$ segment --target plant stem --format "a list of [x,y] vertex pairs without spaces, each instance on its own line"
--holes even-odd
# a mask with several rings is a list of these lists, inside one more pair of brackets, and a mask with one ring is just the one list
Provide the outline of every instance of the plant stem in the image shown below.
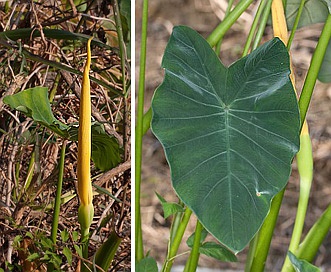
[[146,59],[147,35],[148,11],[148,0],[143,0],[142,27],[141,39],[140,60],[140,67],[139,80],[138,95],[137,102],[138,100],[137,116],[135,144],[135,251],[136,261],[139,262],[144,256],[143,241],[141,223],[140,201],[141,187],[140,189],[141,181],[142,153],[143,122],[144,100],[145,79]]
[[301,123],[303,124],[306,116],[309,105],[319,71],[326,51],[329,42],[331,37],[331,14],[329,14],[326,21],[322,32],[317,45],[314,53],[312,57],[311,63],[308,71],[302,91],[299,101],[299,107],[300,111]]
[[241,0],[237,5],[229,14],[214,30],[209,36],[206,41],[212,46],[210,47],[214,47],[217,43],[225,34],[229,29],[237,20],[240,16],[248,7],[253,1],[254,0]]
[[192,272],[196,271],[198,263],[200,253],[199,252],[201,236],[201,233],[203,229],[203,227],[199,220],[197,220],[197,222],[194,237],[194,241],[190,256],[189,267],[188,271],[191,272]]
[[169,246],[170,248],[172,244],[176,235],[179,225],[180,227],[181,220],[183,213],[181,212],[176,212],[173,217],[173,218],[170,230],[170,235]]
[[[57,232],[58,228],[59,216],[60,212],[61,200],[61,196],[63,180],[64,170],[65,154],[67,141],[65,140],[64,140],[61,151],[60,159],[59,164],[59,172],[57,185],[56,196],[54,206],[53,217],[51,233],[51,239],[54,245],[56,245]],[[54,265],[53,263],[49,263],[47,267],[47,271],[54,271]]]
[[[300,136],[300,150],[297,154],[297,161],[298,169],[300,177],[300,192],[298,206],[298,210],[296,216],[293,232],[291,237],[291,241],[289,247],[289,251],[294,252],[296,251],[299,245],[302,234],[309,198],[312,180],[313,178],[313,158],[311,142],[310,136],[308,131],[308,127],[306,121],[305,122],[302,132]],[[294,269],[288,256],[287,255],[281,272],[290,271],[294,272]]]
[[318,250],[324,239],[328,233],[331,226],[331,203],[329,205],[322,215],[315,223],[308,233],[303,241],[300,245],[298,249],[294,253],[298,258],[306,260],[310,262],[313,260]]
[[124,98],[123,99],[123,118],[124,122],[122,132],[123,130],[123,143],[124,155],[124,159],[126,162],[128,155],[128,150],[127,143],[128,145],[127,132],[127,127],[128,129],[127,122],[128,122],[127,117],[127,111],[128,113],[127,104],[127,99],[129,92],[127,92],[126,78],[126,63],[127,57],[125,44],[123,36],[122,24],[121,20],[121,16],[119,8],[118,1],[117,0],[113,0],[111,1],[114,13],[115,22],[117,35],[118,37],[119,49],[121,66],[122,74],[122,85]]
[[295,33],[299,23],[304,6],[306,1],[305,0],[301,0],[300,5],[298,10],[297,15],[294,22],[290,36],[288,42],[287,46],[288,50],[290,49],[294,36]]
[[257,28],[262,12],[264,9],[266,2],[266,0],[263,0],[261,1],[256,14],[254,17],[254,19],[251,27],[249,33],[248,37],[247,37],[245,46],[243,52],[242,56],[246,56],[248,54],[250,46]]
[[[231,10],[231,8],[233,5],[234,0],[229,0],[228,3],[227,8],[225,12],[225,14],[223,20],[227,17]],[[220,50],[223,38],[222,36],[217,43],[216,46],[215,51],[218,56],[220,54]]]
[[285,189],[284,189],[276,195],[272,201],[270,211],[258,233],[258,239],[256,243],[256,247],[254,246],[248,250],[255,252],[253,254],[249,252],[247,256],[251,256],[247,263],[251,263],[251,265],[245,268],[245,272],[263,272],[271,241],[273,233],[277,220]]
[[254,39],[252,47],[252,51],[256,49],[260,43],[263,36],[266,25],[270,14],[271,4],[272,6],[272,0],[268,0],[268,1],[264,9],[264,10],[260,24]]
[[176,255],[183,236],[190,218],[192,211],[188,208],[186,208],[181,222],[174,237],[173,242],[168,250],[167,258],[164,263],[163,265],[162,272],[170,272]]
[[126,55],[126,51],[125,44],[123,36],[122,24],[120,14],[120,12],[117,0],[112,0],[112,5],[114,12],[114,16],[115,20],[116,30],[118,37],[119,49],[121,64],[122,75],[122,79],[123,93],[125,97],[127,97],[126,82],[126,59],[127,59]]
[[51,233],[51,236],[53,244],[56,244],[56,240],[58,227],[59,218],[61,202],[61,196],[63,180],[64,170],[65,153],[66,149],[66,139],[63,143],[61,151],[60,159],[59,164],[59,172],[57,185],[56,196],[54,206],[53,217]]

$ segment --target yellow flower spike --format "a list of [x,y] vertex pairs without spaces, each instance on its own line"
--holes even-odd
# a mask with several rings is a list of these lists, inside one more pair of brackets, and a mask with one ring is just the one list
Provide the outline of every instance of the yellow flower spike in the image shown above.
[[[284,12],[284,9],[282,0],[273,0],[271,8],[272,14],[272,22],[274,34],[274,37],[278,37],[286,46],[288,42],[288,32],[286,20]],[[290,61],[290,68],[291,72],[290,77],[293,87],[295,89],[296,95],[297,93],[295,87],[295,79],[292,66],[292,61]]]
[[89,73],[91,61],[91,52],[90,45],[93,38],[92,36],[87,43],[87,58],[83,74],[82,88],[80,102],[79,122],[78,143],[78,164],[77,168],[78,188],[78,193],[80,202],[80,206],[78,212],[78,220],[80,224],[83,238],[89,233],[89,228],[93,218],[94,210],[92,202],[93,195],[90,174],[91,143],[91,107],[90,88]]

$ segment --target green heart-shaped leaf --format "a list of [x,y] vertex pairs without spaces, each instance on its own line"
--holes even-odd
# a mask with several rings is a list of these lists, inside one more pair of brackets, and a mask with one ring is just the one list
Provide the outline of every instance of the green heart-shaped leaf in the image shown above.
[[7,104],[12,108],[22,112],[35,121],[41,124],[63,137],[69,137],[67,130],[68,126],[55,118],[52,112],[50,104],[48,97],[48,87],[43,87],[37,86],[22,91],[16,94],[4,97],[3,101]]
[[235,252],[241,251],[257,232],[269,211],[271,199],[286,185],[291,169],[291,162],[299,146],[299,133],[300,123],[296,97],[289,78],[289,58],[286,48],[282,42],[276,38],[266,43],[249,55],[227,68],[222,64],[207,42],[198,33],[187,27],[175,27],[165,51],[162,65],[165,69],[165,77],[163,82],[155,92],[152,103],[153,114],[152,130],[162,144],[170,167],[173,186],[180,199],[194,212],[206,229],[231,250]]

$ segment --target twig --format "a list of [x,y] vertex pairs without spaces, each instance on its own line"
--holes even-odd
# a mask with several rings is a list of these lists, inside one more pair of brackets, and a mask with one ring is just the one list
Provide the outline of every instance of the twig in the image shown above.
[[130,169],[131,165],[131,161],[129,160],[125,162],[110,170],[104,173],[98,180],[93,183],[97,185],[97,186],[101,186],[115,176]]

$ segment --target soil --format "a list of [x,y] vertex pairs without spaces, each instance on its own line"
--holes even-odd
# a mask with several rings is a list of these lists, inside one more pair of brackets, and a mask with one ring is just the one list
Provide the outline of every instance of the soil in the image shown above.
[[[146,80],[145,109],[149,108],[154,89],[162,82],[163,72],[160,66],[163,53],[168,39],[174,25],[188,25],[206,37],[209,33],[221,20],[226,6],[226,1],[202,0],[184,0],[180,1],[170,0],[162,0],[158,1],[150,1],[149,16]],[[150,131],[144,137],[143,161],[142,204],[142,219],[145,251],[150,251],[150,255],[162,263],[166,255],[166,249],[169,233],[170,219],[164,220],[161,204],[155,194],[156,191],[168,201],[178,201],[172,188],[169,170],[161,145]],[[317,82],[307,118],[309,124],[313,147],[314,157],[314,177],[307,215],[304,228],[305,234],[329,204],[331,195],[330,181],[331,173],[331,85]],[[292,174],[289,181],[273,238],[269,255],[266,266],[266,271],[280,271],[283,261],[287,251],[294,223],[299,193],[299,184],[296,164],[294,160]],[[322,25],[314,25],[299,30],[294,39],[291,52],[296,78],[296,88],[301,91],[303,83]],[[226,66],[239,59],[258,4],[254,3],[251,7],[232,28],[223,41],[220,58]],[[200,257],[199,266],[221,269],[243,270],[246,256],[246,250],[238,254],[239,263],[221,263],[210,258]],[[329,235],[321,247],[314,263],[325,271],[331,271],[331,239]],[[136,79],[139,74],[139,54],[142,0],[136,2]],[[188,254],[176,258],[175,264],[184,265]],[[263,40],[272,38],[272,28],[267,27]],[[191,223],[186,238],[194,231],[194,219]],[[178,252],[183,253],[187,251],[188,247],[183,245]]]

